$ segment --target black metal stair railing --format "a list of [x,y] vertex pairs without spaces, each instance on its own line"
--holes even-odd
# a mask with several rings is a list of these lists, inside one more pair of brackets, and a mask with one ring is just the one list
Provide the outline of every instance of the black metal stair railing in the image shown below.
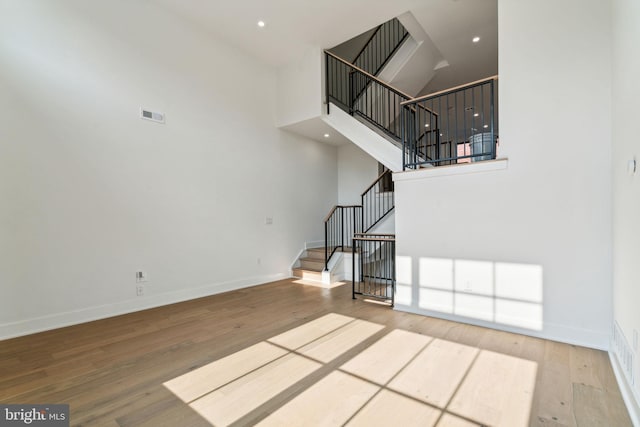
[[381,300],[393,306],[396,285],[395,274],[395,234],[358,234],[353,238],[352,257],[352,298],[355,299],[357,294]]
[[[330,102],[352,115],[358,115],[386,134],[400,147],[402,137],[400,116],[401,112],[401,103],[409,101],[412,97],[380,80],[371,74],[353,65],[330,52],[325,51],[326,92],[327,108]],[[358,88],[367,88],[361,94],[357,94]]]
[[[397,146],[406,150],[402,145],[402,140],[413,139],[415,146],[419,141],[423,144],[410,153],[404,153],[404,158],[410,157],[414,163],[431,161],[427,147],[433,145],[439,146],[440,138],[440,123],[439,114],[421,104],[409,105],[412,97],[391,86],[372,75],[329,52],[325,52],[326,93],[327,107],[332,103],[352,115],[360,117],[374,127],[382,131]],[[424,127],[415,133],[417,137],[405,135],[413,130],[413,124],[424,122]],[[366,90],[360,95],[356,94],[357,88],[366,86]],[[405,113],[404,119],[400,114],[404,109]],[[406,131],[407,123],[412,127]]]
[[326,217],[324,221],[325,235],[325,271],[328,271],[328,264],[331,257],[338,249],[344,250],[353,247],[353,236],[362,231],[362,206],[356,205],[336,205]]
[[[409,33],[396,17],[377,27],[365,45],[353,61],[354,66],[376,77],[391,59],[402,44],[409,37]],[[352,85],[353,99],[356,100],[362,96],[371,84],[371,80],[358,78],[353,80]]]
[[362,232],[366,233],[370,230],[390,213],[395,208],[394,199],[394,186],[392,178],[392,171],[386,170],[361,194],[362,208]]
[[405,40],[409,37],[409,33],[396,17],[378,26],[356,57],[353,62],[355,66],[373,75],[378,75]]
[[415,169],[425,165],[439,166],[496,159],[498,124],[496,111],[497,97],[497,76],[488,78],[411,100],[402,102],[403,142],[403,169]]

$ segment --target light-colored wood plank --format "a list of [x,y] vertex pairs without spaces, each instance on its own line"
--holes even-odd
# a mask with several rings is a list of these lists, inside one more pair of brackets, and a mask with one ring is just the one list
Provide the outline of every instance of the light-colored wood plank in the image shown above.
[[478,352],[477,348],[467,346],[440,339],[434,339],[427,346],[416,358],[389,383],[389,388],[440,408],[445,408],[471,365]]
[[[5,403],[44,402],[71,404],[71,425],[102,425],[170,427],[180,426],[211,426],[209,422],[162,385],[168,381],[331,313],[384,325],[387,333],[400,329],[471,346],[479,350],[491,349],[538,363],[538,374],[530,425],[549,427],[576,427],[575,417],[584,417],[587,409],[583,403],[589,396],[582,392],[578,406],[574,405],[572,377],[578,381],[591,376],[592,392],[606,406],[608,426],[628,426],[629,419],[606,353],[596,350],[580,348],[580,354],[571,355],[571,345],[527,337],[519,344],[508,334],[455,322],[394,311],[382,306],[352,300],[350,286],[325,289],[299,285],[294,279],[278,282],[36,334],[0,342],[0,399]],[[260,405],[237,424],[251,425],[272,413],[357,355],[366,347],[362,344],[350,348],[339,356]],[[576,371],[578,359],[589,360],[589,371]],[[456,416],[446,412],[441,419],[441,423]],[[309,343],[303,332],[301,346]],[[508,382],[501,382],[502,388],[509,389]]]
[[305,426],[341,426],[368,402],[380,388],[373,384],[339,371],[335,371],[298,396],[258,424],[262,427]]
[[526,427],[529,423],[531,405],[535,388],[537,364],[530,361],[489,351],[483,349],[478,356],[448,407],[448,411],[486,425],[510,427]]
[[538,418],[550,420],[571,427],[576,427],[576,422],[573,410],[573,395],[570,371],[570,346],[561,343],[546,341],[542,371],[538,377],[536,400],[533,407],[536,412],[532,414],[532,418]]
[[397,374],[430,342],[432,338],[427,336],[396,329],[389,333],[352,359],[343,365],[340,369],[381,385],[385,385]]
[[597,373],[597,368],[598,364],[596,362],[597,355],[595,351],[577,346],[570,346],[569,350],[570,358],[570,366],[571,380],[573,383],[577,383],[602,389],[603,385]]
[[559,423],[560,422],[554,420],[548,419],[541,417],[535,417],[531,419],[530,423],[530,427],[569,427],[565,424]]
[[354,320],[354,321],[300,348],[297,352],[313,359],[324,363],[328,363],[357,345],[384,328],[384,326],[376,323],[360,320]]
[[306,358],[292,354],[289,354],[268,364],[257,370],[211,393],[192,402],[190,406],[204,418],[216,426],[227,426],[256,408],[313,372],[318,369],[321,365]]
[[419,402],[397,393],[387,390],[382,390],[347,423],[347,426],[354,427],[388,426],[417,427],[432,427],[439,418],[441,411],[431,406]]
[[261,342],[252,346],[173,379],[164,383],[165,387],[185,402],[190,402],[227,384],[287,354],[286,350],[265,342]]
[[444,413],[442,417],[438,423],[436,427],[481,427],[481,425],[472,422],[459,417],[457,417],[448,413]]
[[269,338],[269,342],[276,344],[290,350],[295,350],[334,331],[339,328],[353,321],[352,317],[331,313],[317,319],[273,337]]
[[581,383],[573,383],[573,402],[577,425],[581,427],[598,427],[602,426],[633,427],[630,418],[618,415],[619,411],[615,411],[611,412],[608,404],[606,394],[602,389]]

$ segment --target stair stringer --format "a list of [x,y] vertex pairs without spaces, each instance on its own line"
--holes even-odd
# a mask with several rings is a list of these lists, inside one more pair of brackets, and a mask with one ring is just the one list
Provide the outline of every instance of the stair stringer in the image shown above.
[[402,171],[402,150],[389,139],[385,138],[338,107],[334,104],[330,102],[330,114],[323,115],[322,120],[348,139],[368,154],[393,172],[398,172]]
[[370,229],[367,233],[372,234],[395,234],[395,208],[389,212],[389,213]]

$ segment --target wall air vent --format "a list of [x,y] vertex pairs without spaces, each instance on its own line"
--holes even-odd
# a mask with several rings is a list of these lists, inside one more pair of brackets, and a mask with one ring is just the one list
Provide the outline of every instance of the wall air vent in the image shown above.
[[151,111],[143,108],[141,108],[140,111],[140,116],[142,119],[149,120],[159,123],[165,123],[165,117],[164,113],[156,112]]

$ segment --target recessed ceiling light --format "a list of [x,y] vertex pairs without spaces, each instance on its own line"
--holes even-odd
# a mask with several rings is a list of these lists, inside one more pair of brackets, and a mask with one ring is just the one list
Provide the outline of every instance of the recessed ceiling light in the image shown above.
[[477,117],[479,116],[479,113],[473,113],[475,114],[472,116]]
[[266,26],[264,25],[266,25],[264,21],[260,20],[259,22],[258,20],[258,24],[257,22],[258,27],[262,28]]
[[474,43],[476,43],[480,41],[480,37],[476,36],[472,39],[473,44]]
[[328,138],[331,136],[327,133],[325,133],[324,136],[324,138]]
[[441,134],[440,132],[439,136],[443,136],[442,132]]
[[425,124],[425,126],[427,129],[430,125],[429,124]]
[[490,126],[486,124],[482,127],[487,128]]

